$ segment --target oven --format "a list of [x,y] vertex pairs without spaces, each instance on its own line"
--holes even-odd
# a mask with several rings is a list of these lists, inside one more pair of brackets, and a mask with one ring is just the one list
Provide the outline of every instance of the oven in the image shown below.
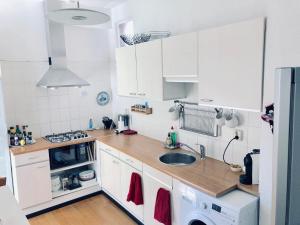
[[74,145],[71,145],[49,149],[50,166],[51,170],[73,165],[86,162],[90,160],[91,158],[91,154],[94,143],[92,142],[88,142],[84,143]]

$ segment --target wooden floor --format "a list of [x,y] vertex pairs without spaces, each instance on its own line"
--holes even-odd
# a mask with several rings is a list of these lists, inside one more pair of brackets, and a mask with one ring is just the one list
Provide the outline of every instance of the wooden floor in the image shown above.
[[30,225],[135,225],[136,223],[131,219],[121,210],[113,203],[103,195],[99,195],[94,197],[81,201],[59,209],[50,212],[30,219]]

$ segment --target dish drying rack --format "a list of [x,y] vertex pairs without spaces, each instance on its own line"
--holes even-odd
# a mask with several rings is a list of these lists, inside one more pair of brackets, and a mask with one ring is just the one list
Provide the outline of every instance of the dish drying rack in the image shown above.
[[197,133],[204,135],[215,137],[218,137],[220,133],[220,128],[216,121],[217,110],[212,110],[200,108],[197,103],[195,103],[180,101],[176,100],[175,103],[177,103],[181,106],[181,110],[179,118],[180,122],[180,129],[189,131]]

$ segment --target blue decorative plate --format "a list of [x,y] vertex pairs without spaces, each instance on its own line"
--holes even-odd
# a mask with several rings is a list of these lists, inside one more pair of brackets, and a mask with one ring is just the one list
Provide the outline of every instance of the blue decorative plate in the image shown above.
[[97,95],[96,100],[98,104],[98,105],[103,106],[108,104],[110,100],[110,94],[109,96],[108,92],[103,91],[101,92]]

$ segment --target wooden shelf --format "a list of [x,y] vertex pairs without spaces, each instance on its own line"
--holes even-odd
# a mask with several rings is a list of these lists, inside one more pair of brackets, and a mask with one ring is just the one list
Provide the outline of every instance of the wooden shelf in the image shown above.
[[81,163],[65,167],[64,167],[57,169],[51,170],[51,174],[52,174],[63,171],[75,168],[81,167],[86,165],[90,165],[96,163],[96,161],[89,161],[87,162]]
[[60,190],[56,192],[52,192],[52,199],[60,197],[66,195],[79,191],[95,186],[99,185],[96,180],[95,182],[89,185],[82,186],[82,187],[71,190],[65,190],[67,191]]
[[134,106],[131,106],[131,111],[134,112],[145,114],[147,115],[152,114],[152,108],[138,108]]

